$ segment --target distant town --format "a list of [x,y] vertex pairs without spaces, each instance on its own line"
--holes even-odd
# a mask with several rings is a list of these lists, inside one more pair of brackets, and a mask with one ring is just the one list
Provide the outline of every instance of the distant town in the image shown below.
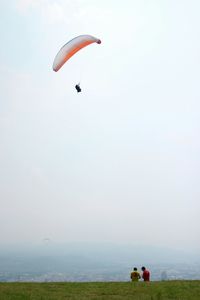
[[[85,270],[85,273],[83,270],[79,271],[77,267],[77,269],[70,272],[52,272],[54,271],[44,273],[42,272],[14,272],[16,273],[8,272],[0,272],[0,281],[3,282],[66,282],[83,282],[106,281],[130,281],[129,275],[129,270],[124,268],[116,270],[111,268],[107,269],[106,268],[98,269]],[[192,265],[176,264],[174,265],[154,265],[148,266],[151,272],[151,281],[170,280],[200,280],[200,265]]]
[[123,281],[130,281],[130,274],[134,266],[137,267],[140,272],[143,265],[149,269],[151,273],[151,281],[172,280],[200,280],[200,257],[198,253],[193,255],[180,251],[157,247],[143,247],[131,245],[95,244],[68,244],[62,245],[49,245],[43,247],[39,246],[18,249],[17,247],[0,248],[0,282],[63,282],[67,281],[72,282]]

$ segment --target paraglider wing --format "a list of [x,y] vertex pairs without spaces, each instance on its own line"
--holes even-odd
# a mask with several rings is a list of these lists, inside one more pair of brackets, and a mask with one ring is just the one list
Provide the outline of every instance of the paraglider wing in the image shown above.
[[55,58],[53,64],[53,70],[56,72],[63,66],[66,61],[70,59],[73,55],[81,49],[93,43],[97,43],[100,44],[101,42],[101,40],[94,37],[90,35],[81,35],[79,36],[74,38],[67,43],[60,49]]

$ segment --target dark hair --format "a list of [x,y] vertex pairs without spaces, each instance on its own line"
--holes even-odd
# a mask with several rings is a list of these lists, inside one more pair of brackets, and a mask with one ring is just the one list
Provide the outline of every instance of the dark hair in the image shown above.
[[132,268],[135,270],[133,271],[137,271],[137,268],[136,267]]
[[143,271],[146,269],[144,266],[140,269]]

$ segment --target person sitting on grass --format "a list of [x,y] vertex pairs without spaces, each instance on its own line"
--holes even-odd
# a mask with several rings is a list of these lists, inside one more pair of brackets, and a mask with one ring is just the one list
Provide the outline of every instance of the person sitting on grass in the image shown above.
[[132,280],[133,281],[139,281],[139,280],[141,277],[139,272],[138,272],[136,267],[134,267],[132,272],[131,273],[130,277]]
[[150,274],[149,270],[147,270],[144,266],[140,269],[143,271],[142,277],[144,281],[150,281]]

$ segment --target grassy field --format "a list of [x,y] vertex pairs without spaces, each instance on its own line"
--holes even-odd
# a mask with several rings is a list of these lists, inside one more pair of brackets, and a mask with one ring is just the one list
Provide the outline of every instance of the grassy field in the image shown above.
[[0,300],[24,300],[28,299],[33,300],[62,300],[66,299],[77,300],[107,300],[111,299],[128,300],[166,300],[170,299],[183,300],[200,300],[200,281],[167,281],[163,282],[152,282],[148,283],[140,282],[136,283],[128,282],[97,282],[89,283],[0,283]]

